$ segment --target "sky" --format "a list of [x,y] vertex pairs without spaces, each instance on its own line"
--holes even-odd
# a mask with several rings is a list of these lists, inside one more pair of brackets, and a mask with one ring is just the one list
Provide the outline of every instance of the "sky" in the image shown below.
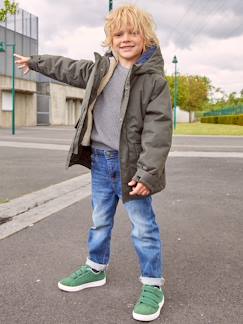
[[[156,29],[165,63],[165,73],[171,75],[174,71],[173,56],[177,55],[178,63],[177,67],[180,74],[207,76],[216,88],[220,88],[229,94],[235,90],[238,94],[243,87],[243,0],[136,0],[127,1],[113,0],[113,8],[126,3],[132,3],[137,5],[152,14],[156,24]],[[108,0],[44,0],[40,1],[32,0],[18,0],[19,6],[24,9],[39,17],[39,54],[48,54],[61,55],[77,59],[83,58],[94,59],[93,51],[104,53],[105,51],[101,44],[105,37],[103,28],[105,16],[108,12]]]

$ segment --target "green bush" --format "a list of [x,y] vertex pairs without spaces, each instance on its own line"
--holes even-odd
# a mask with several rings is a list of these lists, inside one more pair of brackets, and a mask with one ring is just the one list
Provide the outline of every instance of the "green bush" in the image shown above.
[[226,115],[222,116],[214,116],[202,117],[200,120],[201,123],[206,123],[223,124],[229,124],[243,126],[243,115]]

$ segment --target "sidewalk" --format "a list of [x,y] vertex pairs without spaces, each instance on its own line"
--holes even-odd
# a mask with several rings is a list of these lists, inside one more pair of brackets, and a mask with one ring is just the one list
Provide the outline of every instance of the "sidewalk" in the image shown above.
[[[166,302],[160,317],[155,323],[176,324],[186,324],[209,323],[218,324],[241,323],[240,317],[241,309],[240,302],[241,298],[240,277],[242,266],[240,255],[242,243],[242,214],[243,162],[242,158],[172,157],[167,162],[167,187],[165,191],[154,196],[154,204],[164,243],[166,294]],[[68,274],[84,262],[87,254],[86,245],[88,229],[91,225],[91,215],[90,196],[7,238],[0,241],[0,262],[1,266],[0,295],[1,304],[0,323],[9,324],[21,323],[26,324],[77,324],[92,324],[96,322],[108,324],[124,324],[135,323],[131,315],[133,306],[139,295],[141,286],[138,280],[139,273],[137,259],[131,241],[128,237],[131,225],[121,203],[117,211],[112,241],[112,257],[108,272],[108,283],[104,286],[72,294],[59,291],[57,287],[57,281]],[[51,169],[57,182],[64,180],[61,167],[60,159],[65,151],[55,151],[35,149],[18,149],[0,147],[1,158],[3,149],[14,158],[17,153],[19,163],[13,163],[12,170],[18,165],[19,174],[31,154],[32,158],[33,187],[28,192],[41,189],[50,184],[48,175],[41,185],[38,184],[44,174],[34,171],[40,156],[45,156],[47,161],[46,166]],[[242,142],[237,139],[200,139],[179,137],[174,139],[173,151],[194,151],[243,152],[240,147]],[[51,131],[55,134],[48,143],[54,143],[56,139],[71,137],[71,130]],[[15,197],[20,196],[28,181],[26,172],[22,186],[17,183]],[[9,177],[4,180],[15,182],[10,176],[11,162],[8,166]],[[80,175],[81,168],[77,168],[73,177]],[[8,141],[2,137],[0,129],[0,140]],[[46,169],[43,163],[41,172]],[[60,145],[68,144],[60,141]]]

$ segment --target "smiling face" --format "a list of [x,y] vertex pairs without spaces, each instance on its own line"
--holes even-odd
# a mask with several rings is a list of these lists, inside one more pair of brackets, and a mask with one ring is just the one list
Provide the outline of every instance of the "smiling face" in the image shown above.
[[155,32],[155,24],[150,14],[133,5],[123,5],[112,11],[106,16],[106,19],[104,29],[106,37],[103,43],[103,46],[113,50],[113,51],[118,57],[120,63],[126,67],[131,67],[145,50],[151,47],[159,46],[159,40]]
[[132,28],[128,27],[123,27],[117,31],[114,32],[112,38],[112,47],[113,51],[117,54],[120,64],[124,66],[125,67],[130,68],[138,59],[141,55],[143,51],[144,47],[144,39],[141,33],[134,31]]

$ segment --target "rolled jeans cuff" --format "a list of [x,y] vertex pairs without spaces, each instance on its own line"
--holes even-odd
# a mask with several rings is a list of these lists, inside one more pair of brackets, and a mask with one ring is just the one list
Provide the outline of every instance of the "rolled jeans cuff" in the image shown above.
[[104,271],[107,267],[109,265],[104,264],[100,264],[93,261],[88,258],[87,257],[86,264],[86,265],[90,266],[93,269],[97,271]]
[[139,278],[142,283],[142,284],[147,285],[163,286],[165,281],[164,278],[158,278],[144,277],[140,276],[140,278]]

